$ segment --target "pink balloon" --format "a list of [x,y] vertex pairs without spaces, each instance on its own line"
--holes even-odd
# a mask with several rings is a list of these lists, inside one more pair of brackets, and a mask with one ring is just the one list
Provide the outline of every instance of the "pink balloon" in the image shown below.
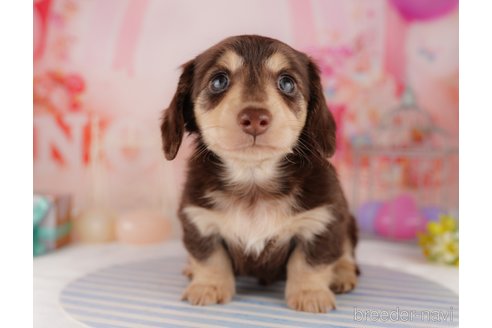
[[390,0],[390,3],[392,3],[403,17],[408,21],[421,20],[428,20],[436,18],[441,16],[449,12],[455,8],[458,4],[458,0]]
[[389,201],[382,206],[381,207],[376,215],[375,222],[375,230],[379,235],[396,239],[406,240],[415,238],[417,232],[425,230],[425,220],[422,216],[417,205],[412,197],[408,195],[401,195],[392,200]]

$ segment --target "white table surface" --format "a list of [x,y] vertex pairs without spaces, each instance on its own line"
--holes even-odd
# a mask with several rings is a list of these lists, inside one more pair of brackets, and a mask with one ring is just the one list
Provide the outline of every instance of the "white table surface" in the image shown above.
[[[180,241],[174,240],[165,243],[142,246],[134,246],[115,243],[92,245],[73,245],[34,259],[33,269],[34,275],[34,327],[64,328],[81,326],[67,316],[60,306],[58,301],[59,293],[67,283],[85,274],[110,265],[132,261],[161,257],[168,255],[186,255]],[[458,284],[459,278],[458,269],[430,263],[424,260],[418,247],[408,244],[400,244],[377,240],[362,240],[356,250],[359,263],[377,265],[417,275],[447,287],[458,294]]]

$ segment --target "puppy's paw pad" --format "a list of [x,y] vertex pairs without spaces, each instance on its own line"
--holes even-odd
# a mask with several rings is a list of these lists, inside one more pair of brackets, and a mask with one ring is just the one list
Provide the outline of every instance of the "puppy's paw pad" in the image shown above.
[[182,299],[187,300],[190,304],[195,305],[200,305],[223,304],[229,302],[232,298],[234,292],[233,288],[229,288],[224,285],[220,284],[203,284],[193,283],[188,286],[183,295]]
[[354,274],[347,274],[343,275],[338,275],[335,279],[330,285],[330,289],[337,294],[350,292],[350,291],[354,289],[357,283],[357,276]]
[[325,313],[331,310],[336,308],[335,303],[335,297],[333,293],[329,290],[304,290],[292,294],[287,296],[287,305],[294,310],[315,313]]

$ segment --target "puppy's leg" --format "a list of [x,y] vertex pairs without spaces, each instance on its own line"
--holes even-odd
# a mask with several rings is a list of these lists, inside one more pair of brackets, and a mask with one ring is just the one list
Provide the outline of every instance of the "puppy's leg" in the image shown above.
[[204,260],[200,260],[190,257],[191,281],[188,286],[183,295],[183,300],[187,300],[193,305],[198,305],[221,304],[229,302],[235,293],[235,282],[231,262],[226,252],[222,246],[218,245],[214,251]]
[[345,293],[350,291],[355,288],[358,279],[357,276],[357,267],[353,256],[352,255],[351,246],[346,243],[345,251],[343,256],[336,261],[334,265],[334,272],[333,279],[330,285],[331,290],[338,294],[339,293]]
[[334,273],[334,278],[329,287],[336,293],[345,293],[350,291],[356,286],[358,278],[359,270],[355,260],[355,249],[358,239],[358,229],[355,218],[350,214],[348,224],[348,235],[343,246],[343,255],[335,262]]
[[187,278],[191,280],[193,275],[193,273],[191,263],[192,259],[190,258],[188,258],[187,264],[185,266],[182,271],[182,274],[187,277]]
[[318,264],[314,266],[306,262],[306,255],[301,247],[297,246],[289,259],[287,266],[287,278],[285,294],[288,307],[296,310],[317,313],[323,313],[331,310],[335,308],[335,296],[328,286],[334,275],[334,263],[326,264]]
[[[191,280],[182,297],[183,300],[187,300],[194,305],[204,305],[229,302],[235,293],[235,283],[233,270],[230,258],[216,233],[212,224],[206,224],[211,222],[208,211],[200,208],[195,208],[194,212],[187,213],[186,209],[180,212],[179,215],[183,229],[183,242],[189,254],[189,262],[183,273],[188,276]],[[202,219],[194,221],[188,218],[200,218]]]

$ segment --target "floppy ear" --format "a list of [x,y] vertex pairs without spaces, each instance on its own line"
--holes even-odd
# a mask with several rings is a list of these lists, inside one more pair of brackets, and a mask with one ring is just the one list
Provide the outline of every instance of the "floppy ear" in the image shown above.
[[308,68],[310,83],[310,92],[308,104],[308,110],[305,129],[305,132],[308,136],[310,143],[325,157],[330,157],[334,154],[336,146],[336,126],[334,118],[328,108],[326,102],[324,95],[319,73],[319,69],[315,63],[311,60],[309,60]]
[[194,62],[190,61],[182,66],[183,70],[178,83],[177,89],[169,106],[164,113],[161,126],[161,132],[163,144],[163,148],[166,159],[171,160],[175,158],[181,144],[187,121],[187,119],[193,110],[193,103],[191,99],[194,69]]

